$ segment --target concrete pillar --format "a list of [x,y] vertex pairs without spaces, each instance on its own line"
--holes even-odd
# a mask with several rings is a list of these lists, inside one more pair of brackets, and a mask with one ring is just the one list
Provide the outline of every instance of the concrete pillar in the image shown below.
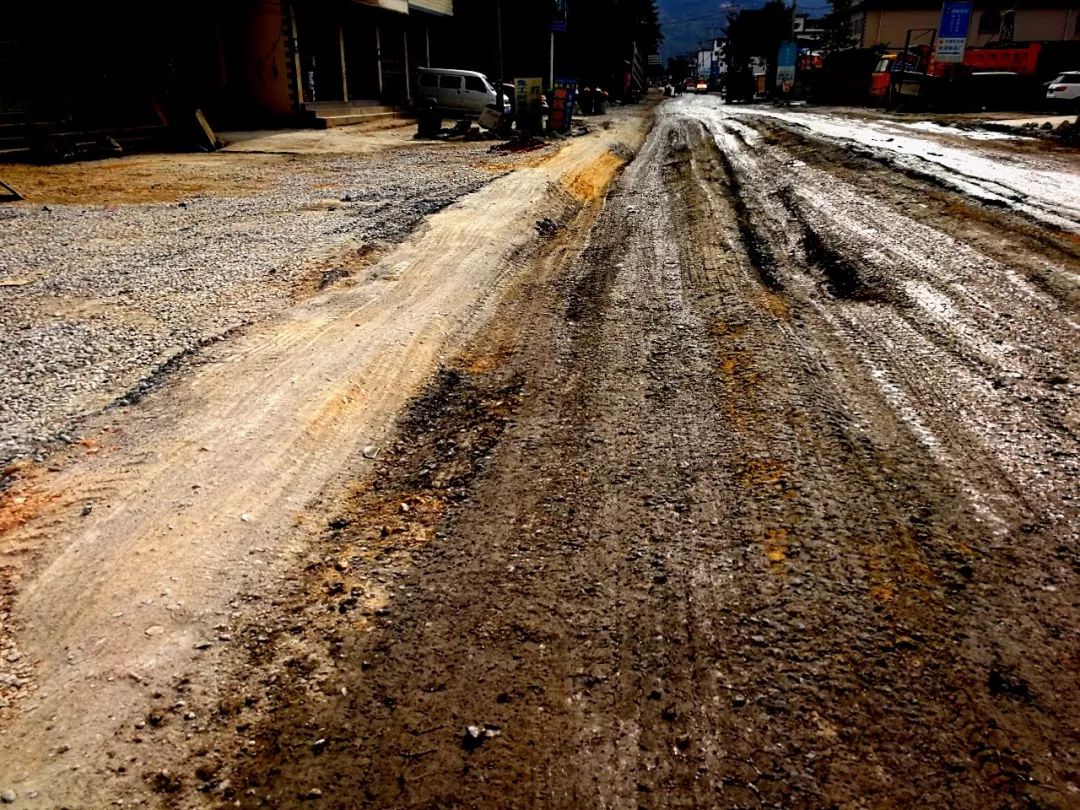
[[412,92],[411,75],[409,55],[408,34],[408,24],[403,26],[404,61],[404,68],[406,99],[407,103],[411,106],[412,102]]
[[378,87],[380,98],[384,95],[384,82],[381,43],[381,34],[380,25],[376,22],[375,29],[375,37],[377,64],[377,69]]
[[287,8],[289,19],[295,85],[296,103],[297,111],[303,110],[304,102],[304,80],[298,35],[298,29],[295,8],[290,1]]
[[338,31],[342,94],[342,99],[348,103],[349,99],[346,51],[344,29],[344,24],[340,21],[337,26]]

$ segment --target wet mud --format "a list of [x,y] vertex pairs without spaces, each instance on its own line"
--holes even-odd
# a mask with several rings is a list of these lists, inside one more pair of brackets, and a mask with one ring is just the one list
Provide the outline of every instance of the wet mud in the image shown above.
[[[768,127],[662,110],[645,148],[616,184],[588,232],[557,233],[531,276],[465,354],[453,360],[408,411],[379,467],[327,521],[324,546],[281,609],[293,627],[243,673],[245,688],[260,694],[238,731],[216,729],[229,767],[214,773],[205,790],[241,806],[289,806],[309,799],[324,807],[591,806],[1066,808],[1080,797],[1078,591],[1076,375],[1066,242],[1027,264],[1003,261],[1037,238],[1019,216],[1000,229],[958,214],[935,229],[923,208],[910,216],[911,179],[898,176],[870,200],[851,166],[804,161],[798,140],[752,146]],[[964,206],[964,200],[928,198],[933,206]]]

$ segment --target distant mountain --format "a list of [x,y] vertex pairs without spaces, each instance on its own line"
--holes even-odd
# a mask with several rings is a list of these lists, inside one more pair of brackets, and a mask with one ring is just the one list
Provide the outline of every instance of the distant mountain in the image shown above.
[[661,49],[664,60],[696,50],[702,42],[722,34],[729,10],[737,7],[758,8],[764,0],[735,0],[729,3],[724,0],[658,0],[662,30],[665,38]]

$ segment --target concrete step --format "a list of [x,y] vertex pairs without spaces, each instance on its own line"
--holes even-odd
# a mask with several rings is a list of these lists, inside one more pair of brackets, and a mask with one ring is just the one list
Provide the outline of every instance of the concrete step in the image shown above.
[[303,104],[304,110],[316,112],[326,110],[332,110],[357,108],[382,106],[380,101],[373,99],[362,99],[350,101],[335,101],[313,102]]
[[316,118],[325,118],[339,116],[362,115],[396,111],[397,108],[388,106],[376,105],[361,107],[347,107],[327,108],[314,111],[307,111],[307,115]]
[[396,119],[405,119],[409,117],[392,108],[379,108],[378,111],[326,116],[319,116],[315,121],[315,125],[319,128],[326,129],[338,127],[389,121]]

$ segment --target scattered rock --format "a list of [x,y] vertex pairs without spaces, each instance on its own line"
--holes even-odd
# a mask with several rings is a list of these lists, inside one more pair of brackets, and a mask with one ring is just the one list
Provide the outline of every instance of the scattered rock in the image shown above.
[[317,800],[322,798],[322,791],[316,788],[313,788],[299,795],[300,800],[310,801],[311,800]]
[[544,218],[537,221],[535,225],[537,231],[541,236],[546,237],[553,235],[558,230],[558,224],[549,218]]
[[380,451],[379,448],[374,445],[368,445],[363,448],[362,452],[363,456],[367,459],[376,459],[378,456]]
[[1028,701],[1033,699],[1029,684],[1022,678],[1012,673],[1007,672],[1001,669],[993,669],[988,673],[987,684],[989,689],[992,694],[1012,697]]
[[14,803],[17,798],[16,791],[9,789],[0,792],[0,802],[7,804]]
[[240,517],[241,521],[246,522],[250,522],[254,520],[254,516],[249,513],[243,513]]
[[154,625],[149,627],[144,631],[145,635],[149,637],[153,637],[162,635],[165,631],[164,627],[159,625]]
[[483,726],[471,725],[466,727],[462,740],[462,745],[466,750],[471,751],[477,749],[488,740],[498,736],[502,733],[500,727],[493,725],[487,724]]
[[152,782],[153,788],[156,792],[163,793],[174,793],[179,791],[182,786],[182,781],[166,770],[162,770],[153,775]]

